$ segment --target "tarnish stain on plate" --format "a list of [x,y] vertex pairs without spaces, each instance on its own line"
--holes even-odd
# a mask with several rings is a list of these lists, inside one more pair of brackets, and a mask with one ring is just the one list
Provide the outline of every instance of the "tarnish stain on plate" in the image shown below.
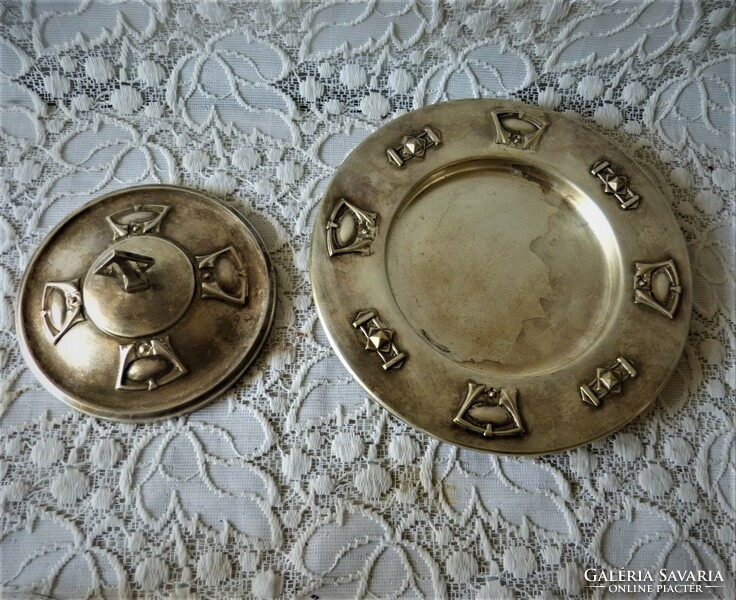
[[[574,447],[607,435],[633,419],[652,402],[676,364],[687,336],[691,304],[689,264],[684,242],[664,196],[643,171],[606,138],[558,114],[506,101],[468,100],[435,105],[407,114],[382,128],[356,148],[337,171],[320,206],[313,240],[311,273],[315,302],[331,343],[351,373],[385,407],[415,427],[448,442],[478,450],[519,454],[539,454]],[[362,238],[332,233],[347,197],[365,215],[380,215],[380,226]],[[429,122],[442,145],[429,151],[415,140]],[[358,337],[350,320],[369,313],[378,324],[366,320]],[[384,368],[394,354],[409,357],[397,368]],[[386,148],[393,149],[407,165],[386,161]],[[340,256],[332,251],[337,241],[350,250]],[[458,391],[470,385],[464,398]]]

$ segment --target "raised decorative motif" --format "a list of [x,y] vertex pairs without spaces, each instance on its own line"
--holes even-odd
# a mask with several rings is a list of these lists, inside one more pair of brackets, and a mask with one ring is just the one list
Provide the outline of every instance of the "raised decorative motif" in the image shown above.
[[377,234],[378,222],[378,214],[364,210],[350,203],[345,198],[340,198],[327,223],[327,240],[328,252],[330,256],[348,253],[359,253],[367,255],[371,253],[371,245]]
[[524,150],[536,150],[549,124],[547,120],[541,117],[520,111],[512,111],[501,109],[490,112],[496,131],[496,143],[515,147]]
[[153,390],[171,382],[185,375],[188,371],[174,353],[170,345],[168,336],[165,337],[138,341],[132,344],[120,346],[120,362],[115,389],[132,391]]
[[201,298],[215,298],[239,304],[244,304],[248,295],[248,280],[243,261],[238,253],[231,245],[223,249],[210,254],[196,257],[201,281]]
[[623,210],[634,209],[640,205],[641,198],[628,187],[628,179],[624,176],[620,175],[614,171],[609,162],[604,160],[596,162],[591,169],[591,174],[598,177],[603,185],[603,189],[605,193],[614,195]]
[[441,139],[440,134],[429,126],[425,126],[423,131],[410,134],[403,138],[401,145],[387,149],[387,155],[391,163],[400,168],[404,166],[407,161],[413,158],[423,158],[426,153],[427,149],[441,144]]
[[623,356],[619,356],[614,364],[608,367],[596,368],[596,379],[587,385],[581,385],[580,390],[582,401],[597,408],[600,404],[600,400],[611,394],[621,394],[623,381],[637,376],[637,372],[633,365]]
[[65,282],[46,282],[43,293],[41,315],[46,332],[55,345],[67,331],[75,324],[85,320],[82,310],[82,297],[79,287],[79,279]]
[[105,218],[112,228],[114,233],[114,239],[135,235],[142,235],[151,232],[158,232],[162,221],[170,210],[170,207],[163,205],[135,205],[135,206],[119,211]]
[[115,278],[122,289],[128,293],[139,292],[150,288],[150,281],[146,271],[155,264],[154,258],[115,249],[110,251],[108,255],[102,263],[94,272],[98,275]]
[[523,435],[525,431],[517,405],[517,391],[491,387],[469,381],[466,399],[453,421],[458,425],[489,438],[517,436]]
[[383,370],[396,369],[400,369],[407,357],[405,353],[400,351],[394,343],[394,331],[381,323],[375,311],[370,310],[358,313],[352,323],[353,327],[360,330],[366,339],[366,350],[377,352],[383,363]]
[[634,289],[634,303],[643,304],[652,308],[671,319],[675,316],[678,308],[682,291],[679,275],[675,262],[671,260],[655,263],[635,262]]

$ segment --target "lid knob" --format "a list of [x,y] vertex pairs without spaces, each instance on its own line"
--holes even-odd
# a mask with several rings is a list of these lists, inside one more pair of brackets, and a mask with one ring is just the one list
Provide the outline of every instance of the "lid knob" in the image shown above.
[[127,293],[133,293],[145,290],[150,287],[150,280],[146,272],[156,262],[153,258],[135,253],[114,249],[104,258],[100,267],[95,270],[95,274],[103,276],[115,278],[122,289]]

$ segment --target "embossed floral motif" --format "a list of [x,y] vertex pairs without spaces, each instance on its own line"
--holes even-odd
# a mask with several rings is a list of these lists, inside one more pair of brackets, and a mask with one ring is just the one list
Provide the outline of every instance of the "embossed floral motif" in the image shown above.
[[215,406],[187,421],[179,420],[164,428],[154,429],[135,443],[121,471],[120,488],[127,501],[134,503],[141,516],[148,525],[159,530],[172,520],[186,525],[191,519],[217,531],[230,528],[264,542],[267,546],[280,544],[281,536],[272,508],[278,500],[278,492],[270,475],[251,462],[266,453],[272,444],[272,432],[261,415],[251,409],[223,415],[224,406]]
[[[288,557],[298,571],[307,577],[309,593],[321,597],[384,597],[390,594],[400,597],[404,594],[421,597],[446,598],[446,590],[440,577],[437,565],[421,547],[404,539],[404,528],[410,526],[412,518],[395,529],[376,515],[357,507],[349,506],[336,512],[317,522],[302,533]],[[331,551],[326,553],[319,550],[329,538]]]
[[680,43],[690,37],[698,23],[698,10],[696,2],[688,0],[672,4],[669,0],[657,0],[641,3],[628,3],[615,1],[593,6],[568,20],[555,41],[552,53],[546,58],[545,69],[562,71],[585,65],[589,68],[620,63],[637,54],[649,60],[655,59],[675,44]]
[[732,510],[736,510],[736,498],[734,494],[734,482],[736,475],[736,468],[734,464],[734,456],[736,456],[736,435],[734,431],[733,422],[721,410],[714,415],[718,417],[718,426],[706,436],[697,459],[696,473],[698,483],[711,498],[717,498],[720,504]]
[[529,84],[533,75],[533,68],[530,60],[522,53],[511,50],[504,44],[476,43],[457,50],[449,46],[443,48],[448,60],[429,70],[418,83],[414,98],[414,108],[441,101],[470,96],[475,97],[503,97],[520,90]]
[[645,115],[645,122],[656,126],[663,136],[675,145],[680,145],[689,138],[697,146],[704,145],[714,156],[727,151],[733,156],[733,136],[731,115],[734,105],[734,84],[728,73],[733,73],[736,57],[731,54],[724,56],[718,56],[702,63],[684,61],[683,67],[685,74],[673,80],[669,80],[654,91],[647,104]]
[[[552,533],[556,532],[563,539],[577,540],[580,534],[568,503],[573,499],[568,484],[559,471],[547,465],[531,463],[522,463],[509,459],[503,459],[445,445],[431,444],[423,460],[427,466],[434,465],[434,473],[430,480],[428,469],[424,471],[422,482],[427,492],[436,495],[443,509],[458,519],[466,519],[472,514],[491,522],[496,522],[500,519],[507,527],[526,529],[530,527]],[[526,487],[525,481],[535,481],[533,488]],[[535,477],[529,477],[530,470],[535,471]]]
[[0,584],[5,592],[11,595],[30,594],[58,595],[64,597],[88,597],[109,594],[124,596],[128,587],[127,575],[118,557],[113,553],[95,544],[112,530],[123,529],[124,525],[120,520],[113,517],[103,519],[89,532],[83,532],[74,523],[51,511],[32,512],[24,526],[9,527],[0,534],[0,553],[4,557],[0,562]]
[[214,126],[226,133],[230,128],[249,133],[260,131],[276,138],[296,141],[298,135],[292,121],[295,111],[293,101],[276,87],[276,83],[288,74],[292,66],[286,53],[266,40],[258,39],[247,29],[236,31],[227,30],[223,33],[206,41],[191,39],[197,50],[179,60],[173,70],[167,88],[167,101],[171,110],[179,111],[193,128],[199,131]]
[[704,511],[697,509],[679,523],[669,515],[651,506],[633,503],[626,506],[621,514],[604,523],[595,537],[591,550],[598,563],[607,569],[648,570],[658,574],[661,569],[699,572],[703,570],[719,571],[724,586],[716,591],[724,597],[732,596],[736,590],[733,579],[726,564],[717,555],[710,546],[690,533],[699,528],[708,517]]
[[[346,377],[336,379],[325,379],[336,365],[337,358],[332,357],[316,361],[311,370],[303,369],[297,377],[294,387],[296,397],[287,415],[287,427],[296,428],[333,421],[342,422],[347,418],[354,418],[365,411],[365,401],[363,393],[357,384]],[[342,452],[342,446],[339,442],[335,452],[340,456],[352,456],[352,452]]]
[[106,4],[90,2],[78,1],[58,11],[44,10],[43,5],[32,12],[37,19],[33,31],[33,46],[38,54],[49,53],[74,47],[91,48],[123,38],[130,39],[140,43],[146,41],[155,32],[157,24],[165,18],[165,12],[162,7],[153,7],[141,2],[117,5],[111,10]]
[[321,7],[315,7],[307,12],[302,22],[302,28],[304,35],[299,52],[299,59],[304,60],[313,58],[324,59],[339,53],[352,55],[368,51],[375,52],[386,46],[391,46],[399,51],[408,49],[423,33],[432,27],[438,15],[435,8],[408,0],[401,0],[387,6],[385,11],[375,11],[369,2],[337,2]]
[[154,140],[156,126],[145,132],[141,132],[134,126],[115,118],[95,118],[91,120],[80,122],[75,130],[58,137],[51,154],[54,158],[54,175],[47,180],[44,196],[39,202],[34,215],[27,225],[33,227],[41,223],[45,225],[56,222],[61,216],[54,208],[54,204],[58,199],[73,196],[86,198],[110,185],[135,184],[148,180],[154,182],[171,181],[175,167],[170,152]]

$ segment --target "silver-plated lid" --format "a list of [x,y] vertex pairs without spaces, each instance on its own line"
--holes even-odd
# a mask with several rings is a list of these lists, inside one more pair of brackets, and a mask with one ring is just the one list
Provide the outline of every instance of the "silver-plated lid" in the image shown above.
[[22,351],[33,372],[53,394],[76,409],[97,417],[137,422],[169,417],[196,409],[225,391],[257,356],[272,326],[275,302],[274,278],[268,253],[255,230],[241,215],[208,195],[177,186],[155,185],[120,189],[90,202],[53,229],[33,257],[22,281],[16,313],[16,323]]
[[559,114],[508,101],[468,100],[435,105],[399,117],[362,142],[335,173],[318,211],[312,246],[311,278],[317,309],[334,349],[362,386],[385,407],[415,427],[454,444],[479,450],[517,454],[539,454],[575,447],[611,433],[636,417],[654,400],[678,361],[688,332],[691,306],[690,266],[684,240],[665,197],[643,169],[605,137]]

